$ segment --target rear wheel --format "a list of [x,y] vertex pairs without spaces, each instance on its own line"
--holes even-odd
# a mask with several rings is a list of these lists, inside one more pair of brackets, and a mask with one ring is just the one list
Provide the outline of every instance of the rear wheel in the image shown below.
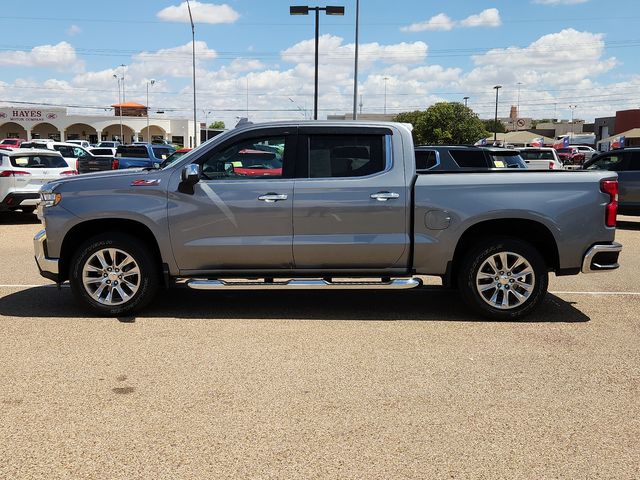
[[492,238],[484,241],[466,254],[459,272],[458,282],[463,298],[471,308],[486,317],[502,320],[516,320],[532,312],[543,299],[548,288],[548,274],[545,262],[539,252],[530,244],[514,238]]
[[159,272],[157,262],[153,255],[148,253],[144,245],[137,237],[115,232],[100,235],[87,240],[77,251],[70,263],[70,284],[74,295],[93,311],[102,315],[115,316],[128,315],[146,306],[154,297],[159,285]]

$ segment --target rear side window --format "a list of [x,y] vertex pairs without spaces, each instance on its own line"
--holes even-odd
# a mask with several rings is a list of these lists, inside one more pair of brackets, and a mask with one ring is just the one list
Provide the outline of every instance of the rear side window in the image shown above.
[[590,164],[585,168],[588,170],[600,170],[617,171],[621,171],[625,169],[624,160],[624,154],[612,154],[601,157]]
[[415,152],[416,170],[425,170],[433,168],[437,165],[437,159],[436,152],[431,150],[428,151],[420,150]]
[[640,151],[632,151],[627,153],[629,157],[628,170],[640,170]]
[[146,147],[128,146],[122,146],[117,148],[116,157],[142,158],[150,158]]
[[77,156],[76,154],[75,156],[74,148],[70,146],[62,145],[55,145],[54,144],[53,149],[61,153],[62,156],[68,158],[76,158]]
[[462,168],[487,168],[487,162],[484,155],[484,152],[480,150],[464,150],[451,150],[450,153],[456,163]]
[[489,152],[489,156],[491,161],[491,168],[526,168],[526,165],[520,155],[511,153],[505,153]]
[[11,156],[10,159],[12,166],[22,168],[65,168],[69,166],[62,157],[55,155],[25,155],[23,156]]
[[173,152],[174,151],[170,149],[165,147],[152,147],[155,157],[164,160],[168,158]]
[[385,136],[379,135],[311,135],[309,139],[309,162],[308,169],[310,178],[333,178],[360,177],[370,175],[384,171],[386,167],[383,144]]
[[553,153],[550,151],[534,151],[524,150],[520,152],[521,157],[526,160],[554,160]]

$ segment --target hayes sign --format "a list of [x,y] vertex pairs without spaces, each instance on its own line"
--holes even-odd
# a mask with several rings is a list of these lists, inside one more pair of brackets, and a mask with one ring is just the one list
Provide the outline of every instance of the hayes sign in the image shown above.
[[4,109],[0,114],[0,119],[7,121],[12,121],[20,123],[25,122],[45,122],[54,120],[58,118],[59,114],[56,112],[38,109],[20,109],[10,108],[8,109]]

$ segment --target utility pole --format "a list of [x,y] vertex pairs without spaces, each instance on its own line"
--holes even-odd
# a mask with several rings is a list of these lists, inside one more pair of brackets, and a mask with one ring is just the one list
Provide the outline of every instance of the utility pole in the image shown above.
[[496,91],[495,109],[494,126],[494,146],[497,142],[497,133],[498,111],[499,89],[503,87],[501,85],[497,85],[493,87]]
[[121,64],[122,69],[122,102],[123,104],[126,100],[125,93],[125,78],[126,66],[125,64]]
[[388,113],[387,112],[386,110],[387,108],[387,81],[389,80],[388,76],[383,78],[384,82],[384,114]]
[[191,25],[192,33],[192,54],[193,88],[193,111],[194,131],[194,135],[193,148],[196,148],[198,144],[199,130],[197,122],[196,95],[196,74],[195,51],[195,29],[191,11],[190,6],[189,0],[187,0],[187,4],[190,21]]
[[359,0],[356,0],[356,8],[355,31],[355,51],[354,74],[354,84],[353,107],[353,120],[357,120],[357,108],[358,86],[358,62],[359,40]]
[[119,111],[120,131],[120,141],[123,145],[124,144],[123,129],[122,110],[121,89],[120,87],[121,83],[121,79],[119,75],[115,74],[113,74],[113,79],[114,77],[117,81],[118,89],[118,107]]

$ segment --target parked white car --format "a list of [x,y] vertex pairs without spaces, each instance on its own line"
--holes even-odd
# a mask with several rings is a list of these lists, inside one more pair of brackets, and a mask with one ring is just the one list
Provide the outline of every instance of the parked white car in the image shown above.
[[568,147],[576,148],[579,152],[584,154],[585,156],[585,161],[589,160],[595,155],[599,153],[598,151],[593,148],[589,146],[581,145],[571,145]]
[[546,147],[525,147],[518,149],[521,156],[529,169],[538,170],[563,170],[564,168],[563,164],[554,148]]
[[24,143],[20,146],[23,148],[42,148],[59,152],[71,168],[77,171],[78,169],[77,162],[79,158],[88,157],[92,155],[84,148],[76,144],[67,142],[59,142],[52,140],[39,139]]
[[32,213],[35,209],[40,197],[39,190],[45,183],[78,173],[70,167],[60,153],[46,149],[16,149],[14,150],[0,150],[0,211],[15,210],[19,209],[26,213]]
[[86,149],[90,148],[90,146],[91,146],[89,142],[85,140],[68,140],[65,142],[78,145]]

